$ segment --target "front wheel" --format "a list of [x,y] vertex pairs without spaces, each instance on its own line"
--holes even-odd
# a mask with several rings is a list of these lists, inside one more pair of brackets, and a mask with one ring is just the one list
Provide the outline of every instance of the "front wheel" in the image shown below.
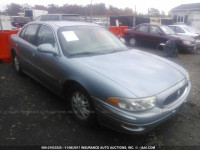
[[93,126],[96,122],[96,118],[95,109],[92,101],[90,97],[87,93],[86,91],[79,87],[76,87],[72,92],[71,96],[70,97],[70,104],[73,115],[74,118],[80,123],[86,126]]

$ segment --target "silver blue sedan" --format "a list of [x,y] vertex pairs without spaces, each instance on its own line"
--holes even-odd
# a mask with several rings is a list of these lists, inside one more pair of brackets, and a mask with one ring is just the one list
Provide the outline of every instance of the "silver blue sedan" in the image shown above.
[[16,35],[11,36],[9,44],[10,49],[13,59],[13,63],[16,73],[20,75],[24,73],[36,80],[63,98],[68,102],[72,114],[78,122],[84,125],[89,126],[93,125],[97,122],[118,131],[129,133],[142,133],[156,126],[173,115],[187,100],[191,86],[188,72],[180,66],[170,61],[154,55],[134,49],[128,49],[124,44],[108,31],[102,27],[94,24],[73,22],[32,22],[23,27],[21,31]]

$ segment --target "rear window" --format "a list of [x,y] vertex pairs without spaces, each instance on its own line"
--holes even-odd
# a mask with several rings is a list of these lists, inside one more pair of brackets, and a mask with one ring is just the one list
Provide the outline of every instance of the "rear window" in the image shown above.
[[81,18],[77,15],[62,15],[62,20],[69,21],[79,21],[80,19]]
[[41,20],[44,21],[55,20],[53,21],[59,20],[59,16],[57,15],[44,15],[46,16],[42,16]]

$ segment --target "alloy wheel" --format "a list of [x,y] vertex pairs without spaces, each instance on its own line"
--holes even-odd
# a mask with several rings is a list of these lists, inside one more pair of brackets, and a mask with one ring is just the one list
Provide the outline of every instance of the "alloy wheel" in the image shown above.
[[82,92],[78,91],[76,93],[75,91],[72,95],[71,100],[72,109],[77,118],[79,118],[81,120],[87,120],[88,116],[89,118],[90,112],[90,105],[88,99]]
[[135,38],[131,38],[130,40],[130,44],[131,46],[135,46],[136,45],[136,41]]
[[15,56],[14,59],[14,66],[16,71],[19,72],[20,70],[19,62],[17,56]]

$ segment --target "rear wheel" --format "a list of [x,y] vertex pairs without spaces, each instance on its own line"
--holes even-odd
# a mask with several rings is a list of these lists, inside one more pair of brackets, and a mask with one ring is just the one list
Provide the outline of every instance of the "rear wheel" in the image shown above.
[[19,60],[16,54],[14,54],[13,57],[13,66],[15,71],[18,75],[22,75],[22,70],[19,63]]
[[135,38],[130,38],[129,42],[130,46],[135,46],[136,44],[137,43]]

